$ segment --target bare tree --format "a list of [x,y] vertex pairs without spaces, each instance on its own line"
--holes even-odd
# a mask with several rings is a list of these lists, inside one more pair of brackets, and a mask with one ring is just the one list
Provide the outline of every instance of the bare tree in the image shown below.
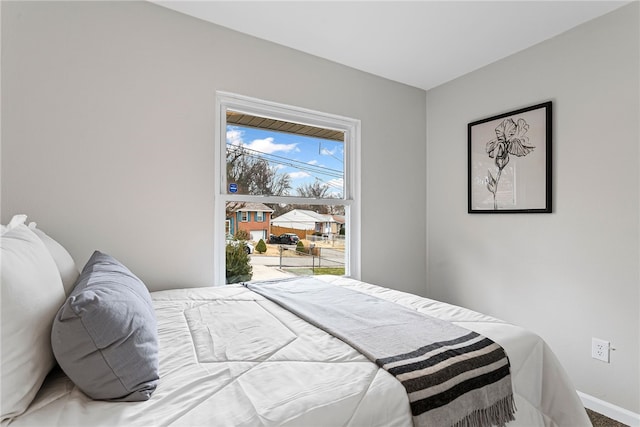
[[[291,187],[291,181],[289,175],[285,173],[278,173],[277,167],[272,167],[268,162],[257,154],[240,146],[228,146],[226,155],[227,171],[227,182],[236,184],[238,193],[252,195],[287,195]],[[226,212],[228,218],[233,212],[244,207],[244,203],[240,202],[227,203]]]
[[[336,197],[329,192],[330,188],[329,185],[325,184],[318,180],[317,180],[312,183],[306,184],[299,187],[296,190],[299,196],[308,198],[319,199],[323,199],[329,202]],[[299,205],[299,209],[307,209],[321,214],[340,215],[344,215],[344,207],[341,205],[336,205],[325,204],[321,205]]]
[[240,146],[235,146],[227,148],[227,182],[237,184],[239,194],[266,195],[287,195],[291,187],[291,183],[289,175],[285,173],[278,173],[277,167],[272,167],[267,161],[260,156]]
[[320,182],[321,181],[317,180],[312,183],[303,185],[297,188],[296,190],[299,196],[303,197],[312,198],[316,198],[320,199],[329,197],[328,190],[329,192],[329,186]]

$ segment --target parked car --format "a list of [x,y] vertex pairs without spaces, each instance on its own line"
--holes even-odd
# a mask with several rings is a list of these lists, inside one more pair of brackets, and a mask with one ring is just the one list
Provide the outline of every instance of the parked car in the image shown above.
[[299,237],[294,233],[284,233],[278,236],[272,235],[270,235],[269,243],[276,244],[280,244],[295,245],[299,241]]
[[241,241],[237,240],[227,239],[226,242],[228,244],[237,245],[241,243],[244,245],[245,252],[248,254],[252,254],[254,251],[254,247],[250,242],[246,241]]

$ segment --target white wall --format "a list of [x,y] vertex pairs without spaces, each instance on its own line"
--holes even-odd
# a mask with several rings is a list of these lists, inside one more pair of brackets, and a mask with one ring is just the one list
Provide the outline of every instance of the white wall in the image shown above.
[[[547,341],[565,366],[579,391],[640,414],[640,282],[639,223],[640,219],[639,86],[639,6],[636,2],[550,40],[427,92],[427,193],[428,295],[502,318],[535,331]],[[548,100],[553,101],[553,214],[467,215],[467,123]],[[610,340],[615,348],[609,365],[590,358],[591,337]]]
[[[15,213],[23,212],[66,246],[81,266],[97,248],[123,261],[153,289],[212,285],[213,223],[213,204],[215,164],[213,159],[215,90],[221,90],[359,119],[362,123],[362,279],[419,294],[425,294],[426,224],[419,219],[426,215],[425,131],[426,109],[425,92],[213,25],[146,2],[2,2],[2,224]],[[402,251],[389,245],[407,243],[412,250]]]

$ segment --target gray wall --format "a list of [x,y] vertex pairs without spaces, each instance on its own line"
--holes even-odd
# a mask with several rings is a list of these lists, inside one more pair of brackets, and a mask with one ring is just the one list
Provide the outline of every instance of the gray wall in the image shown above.
[[213,227],[214,219],[214,106],[216,89],[359,119],[362,123],[362,278],[379,284],[425,295],[426,177],[425,167],[426,109],[425,92],[206,23],[147,2],[2,2],[2,223],[6,223],[14,213],[24,213],[67,247],[81,266],[95,249],[105,250],[129,266],[151,289],[212,285]]
[[[567,369],[578,390],[639,414],[640,410],[640,329],[639,178],[640,163],[639,142],[639,13],[638,2],[456,80],[427,92],[427,189],[428,295],[494,315],[535,331],[549,343]],[[546,100],[553,100],[553,170],[554,214],[467,215],[467,123]],[[615,348],[609,365],[590,358],[591,337],[610,340]]]
[[[14,213],[25,213],[68,248],[81,266],[96,248],[110,253],[129,265],[152,289],[212,285],[214,102],[217,89],[362,119],[362,279],[424,296],[426,257],[429,295],[498,316],[531,329],[543,336],[561,359],[579,390],[639,413],[639,210],[638,3],[426,93],[395,83],[190,18],[149,3],[2,2],[2,72],[1,221],[5,224]],[[545,100],[554,101],[554,213],[549,215],[466,215],[466,124],[471,121]],[[591,336],[611,340],[616,347],[609,365],[590,359]]]

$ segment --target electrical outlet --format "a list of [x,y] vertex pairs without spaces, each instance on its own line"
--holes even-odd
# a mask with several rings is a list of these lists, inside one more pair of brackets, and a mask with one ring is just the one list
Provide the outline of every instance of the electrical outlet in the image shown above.
[[592,358],[608,363],[610,362],[609,354],[610,352],[610,342],[595,338],[592,338],[592,345],[591,352]]

